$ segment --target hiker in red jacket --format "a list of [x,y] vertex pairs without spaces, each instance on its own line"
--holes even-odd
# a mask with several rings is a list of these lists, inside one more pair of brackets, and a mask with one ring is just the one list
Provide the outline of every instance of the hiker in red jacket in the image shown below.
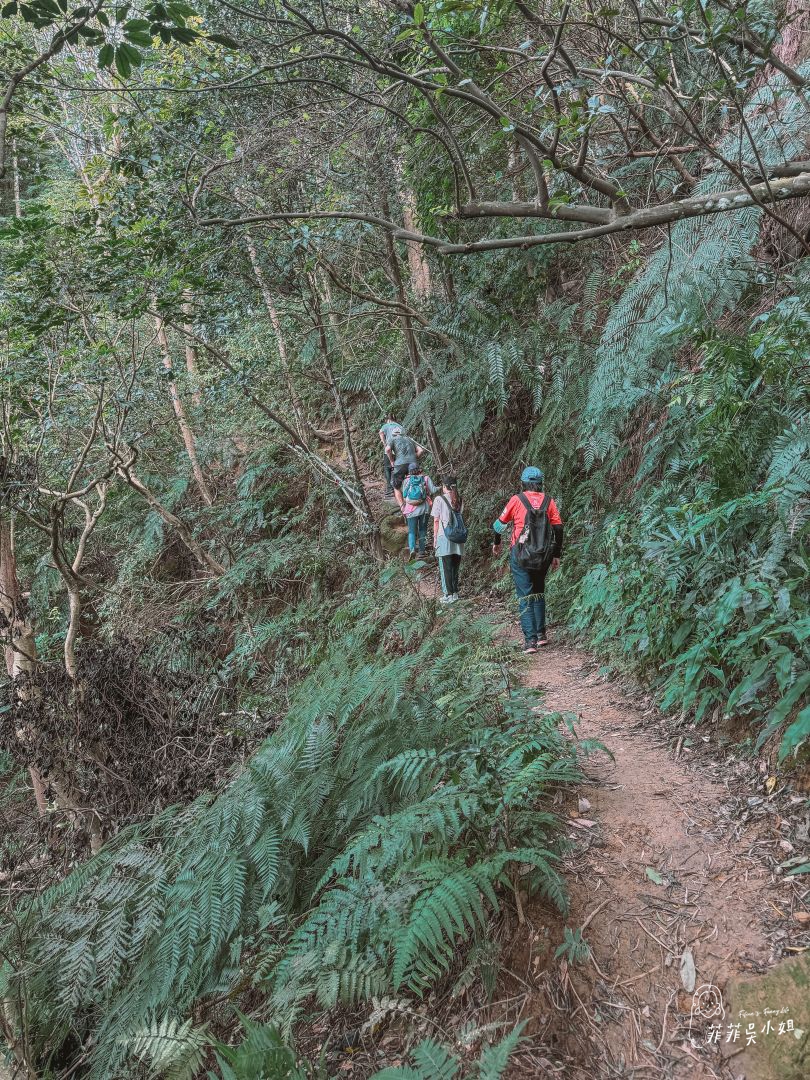
[[544,589],[546,576],[550,568],[558,569],[563,541],[563,524],[554,500],[542,491],[544,478],[541,470],[532,466],[524,469],[521,475],[522,492],[510,499],[500,516],[493,524],[495,536],[492,548],[493,555],[500,553],[502,534],[512,525],[510,567],[519,604],[521,626],[525,640],[524,653],[535,653],[538,648],[548,644],[545,621],[545,606]]

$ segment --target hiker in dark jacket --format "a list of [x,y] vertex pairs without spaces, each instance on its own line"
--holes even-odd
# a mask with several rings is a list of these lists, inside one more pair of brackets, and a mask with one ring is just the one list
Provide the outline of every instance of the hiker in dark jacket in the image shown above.
[[378,434],[384,450],[383,464],[385,485],[384,497],[391,497],[394,493],[392,483],[392,464],[387,452],[386,447],[395,429],[396,430],[402,431],[401,425],[392,419],[391,415],[387,413],[385,422],[380,428]]
[[[558,569],[563,543],[563,524],[554,500],[543,492],[544,473],[536,467],[527,467],[521,474],[522,492],[510,499],[500,516],[493,524],[495,534],[492,550],[494,555],[500,553],[502,536],[511,525],[510,567],[519,604],[520,622],[525,641],[524,652],[533,653],[548,643],[546,628],[544,587],[548,569]],[[536,536],[545,536],[547,543],[543,553],[530,550]],[[535,517],[534,512],[543,510],[547,521]],[[535,534],[530,528],[534,519],[537,523]]]
[[404,501],[401,489],[410,466],[417,463],[424,450],[409,436],[403,433],[402,428],[398,426],[393,430],[384,450],[392,463],[392,482],[395,498],[401,510],[404,505]]

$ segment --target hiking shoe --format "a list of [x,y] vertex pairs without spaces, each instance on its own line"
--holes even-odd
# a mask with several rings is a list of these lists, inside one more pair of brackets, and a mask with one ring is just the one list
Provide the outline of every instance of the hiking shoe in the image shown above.
[[458,601],[459,597],[460,596],[456,593],[452,594],[450,594],[449,599],[448,597],[450,603],[454,603]]
[[452,598],[448,595],[444,595],[439,598],[439,603],[446,606],[452,603]]
[[410,563],[416,560],[416,554],[414,551],[410,551],[408,556],[408,560],[406,560]]
[[537,652],[537,647],[534,641],[528,641],[524,646],[523,650],[524,654],[533,654]]
[[544,647],[548,645],[548,638],[545,633],[541,633],[537,639],[535,643],[537,647]]

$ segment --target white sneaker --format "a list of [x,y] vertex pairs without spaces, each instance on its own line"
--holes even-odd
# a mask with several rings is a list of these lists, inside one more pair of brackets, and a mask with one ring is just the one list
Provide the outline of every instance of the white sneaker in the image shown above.
[[450,603],[454,603],[458,601],[459,597],[457,593],[453,593],[455,594],[451,594],[448,598],[448,602]]
[[453,599],[451,595],[444,595],[440,597],[438,602],[443,605],[447,605],[453,602]]

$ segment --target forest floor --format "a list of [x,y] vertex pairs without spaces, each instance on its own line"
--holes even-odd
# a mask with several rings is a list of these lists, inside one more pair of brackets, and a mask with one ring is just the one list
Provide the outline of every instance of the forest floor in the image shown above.
[[[546,708],[571,715],[577,738],[599,740],[609,753],[593,753],[583,761],[584,784],[557,799],[572,847],[564,870],[572,907],[566,920],[540,902],[524,898],[521,911],[506,911],[496,932],[501,942],[501,968],[493,1004],[475,1011],[473,1022],[526,1022],[527,1041],[516,1055],[510,1078],[563,1076],[564,1080],[601,1080],[650,1076],[683,1080],[798,1080],[810,1076],[810,894],[807,878],[788,878],[780,865],[807,846],[806,798],[771,776],[766,762],[732,755],[702,728],[672,726],[638,691],[606,676],[594,655],[558,640],[531,657],[522,681],[542,692]],[[462,579],[462,602],[477,613],[501,615],[507,635],[520,644],[515,617],[490,597],[466,595]],[[580,929],[591,953],[585,961],[554,956],[566,928]],[[438,573],[425,569],[421,588],[427,596],[438,593]],[[553,581],[549,582],[549,600],[553,611]]]
[[[642,1075],[688,1078],[788,1076],[769,1061],[780,1037],[785,1050],[791,1038],[786,1025],[809,1027],[797,1014],[790,993],[774,988],[772,1032],[762,1033],[767,1017],[737,1014],[737,980],[766,972],[787,949],[799,950],[803,926],[792,913],[805,907],[797,878],[785,880],[778,866],[793,848],[779,808],[728,761],[713,760],[699,735],[695,751],[670,735],[652,709],[643,710],[618,683],[603,676],[593,655],[561,644],[553,644],[533,658],[524,682],[542,691],[547,709],[576,714],[576,736],[601,741],[613,757],[594,753],[583,763],[587,783],[564,798],[560,807],[574,847],[565,867],[572,908],[565,924],[542,905],[527,904],[525,931],[516,935],[508,968],[531,989],[521,1009],[539,1043],[552,1049],[566,1079]],[[591,959],[579,964],[553,958],[564,925],[582,929]],[[705,1017],[703,1003],[722,1000],[723,1016]],[[718,1043],[707,1041],[711,1025],[720,1026]],[[757,1042],[745,1049],[752,1022]]]

